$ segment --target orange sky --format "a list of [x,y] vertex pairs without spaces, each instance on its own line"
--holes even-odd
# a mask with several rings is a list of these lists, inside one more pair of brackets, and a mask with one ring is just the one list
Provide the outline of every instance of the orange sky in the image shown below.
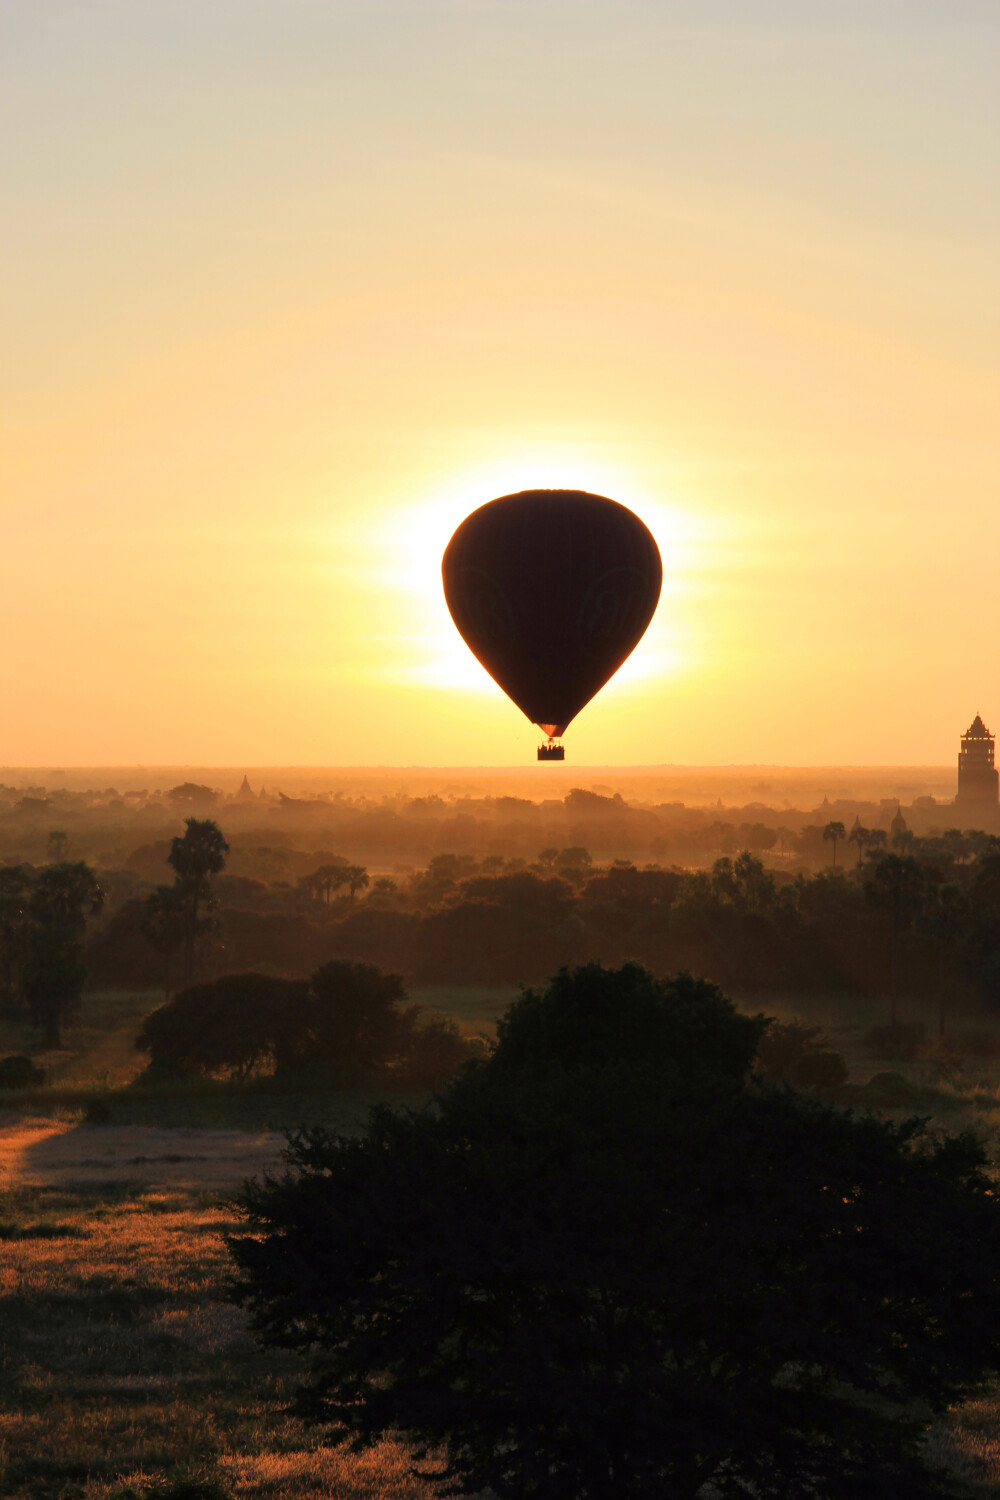
[[0,762],[14,764],[515,764],[532,758],[538,737],[456,638],[440,594],[439,555],[462,515],[495,494],[539,484],[596,489],[636,508],[660,542],[666,581],[658,615],[632,660],[568,731],[567,754],[578,763],[948,763],[975,711],[1000,727],[997,597],[1000,26],[994,6],[874,0],[775,4],[295,0],[0,0],[0,480]]

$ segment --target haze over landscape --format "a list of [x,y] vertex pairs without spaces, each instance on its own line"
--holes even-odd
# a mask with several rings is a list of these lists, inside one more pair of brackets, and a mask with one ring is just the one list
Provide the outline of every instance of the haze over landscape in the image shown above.
[[1000,1493],[1000,659],[995,603],[1000,531],[1000,11],[979,0],[0,0],[0,1492],[14,1500],[697,1500],[988,1500]]

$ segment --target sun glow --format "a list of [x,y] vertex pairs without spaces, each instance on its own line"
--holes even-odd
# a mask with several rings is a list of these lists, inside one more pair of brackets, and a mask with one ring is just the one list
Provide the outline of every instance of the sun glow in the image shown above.
[[656,538],[664,566],[664,584],[657,613],[642,641],[613,678],[617,689],[682,670],[687,662],[684,643],[672,617],[671,602],[697,588],[693,575],[701,565],[709,528],[693,511],[662,497],[655,497],[626,467],[593,456],[573,446],[552,443],[521,450],[507,457],[473,466],[417,500],[391,509],[371,540],[374,572],[391,600],[391,610],[399,628],[397,654],[387,673],[399,680],[437,689],[495,695],[501,691],[462,641],[447,611],[441,581],[441,558],[455,529],[472,511],[496,497],[530,488],[581,489],[611,497],[638,514]]

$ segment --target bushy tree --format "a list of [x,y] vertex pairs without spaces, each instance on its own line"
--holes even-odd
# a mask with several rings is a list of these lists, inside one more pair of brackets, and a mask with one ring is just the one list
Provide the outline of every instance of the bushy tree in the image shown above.
[[272,1072],[279,1077],[336,1081],[354,1073],[399,1077],[416,1087],[432,1087],[448,1079],[475,1050],[450,1021],[424,1016],[420,1006],[409,1005],[402,977],[363,963],[332,961],[321,966],[308,981],[295,981],[253,972],[228,975],[187,988],[146,1017],[135,1042],[138,1049],[149,1053],[152,1070],[183,1075],[227,1075],[239,1081],[256,1072]]
[[385,1066],[404,1049],[404,1039],[409,1025],[404,1007],[407,998],[405,984],[400,975],[384,972],[373,965],[334,959],[321,966],[312,976],[310,982],[310,1034],[307,1052],[302,1056],[302,1066],[323,1067],[351,1062],[369,1070]]
[[421,1113],[374,1111],[366,1137],[348,1141],[314,1129],[294,1138],[286,1176],[249,1185],[240,1198],[248,1232],[231,1240],[239,1288],[259,1337],[309,1355],[312,1371],[296,1409],[362,1448],[390,1429],[406,1433],[420,1452],[443,1446],[451,1494],[490,1488],[502,1500],[627,1500],[664,1495],[689,1500],[701,1494],[805,1500],[941,1493],[921,1467],[918,1442],[930,1415],[961,1399],[1000,1359],[1000,1207],[973,1138],[929,1139],[915,1120],[899,1126],[822,1107],[793,1092],[747,1081],[766,1022],[740,1015],[714,986],[686,976],[663,982],[633,964],[612,972],[590,964],[523,995],[501,1023],[496,1051]]
[[309,984],[256,973],[228,975],[187,989],[145,1017],[136,1039],[136,1048],[149,1054],[153,1071],[183,1075],[229,1073],[244,1079],[255,1069],[298,1047]]

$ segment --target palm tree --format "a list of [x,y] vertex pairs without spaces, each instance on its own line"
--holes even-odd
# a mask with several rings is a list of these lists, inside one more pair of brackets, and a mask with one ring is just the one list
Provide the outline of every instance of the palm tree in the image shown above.
[[869,846],[871,839],[871,831],[856,821],[848,836],[848,841],[853,842],[857,845],[858,850],[857,869],[861,870],[865,849]]
[[349,887],[350,898],[353,902],[357,890],[367,888],[370,883],[370,878],[366,869],[358,865],[349,865],[343,871],[344,881]]
[[833,846],[833,865],[836,866],[836,852],[837,842],[845,838],[846,832],[843,822],[837,821],[831,821],[824,826],[822,837],[825,842],[831,842]]
[[224,869],[229,846],[215,820],[187,818],[185,835],[173,839],[168,862],[175,870],[178,898],[186,908],[185,961],[185,985],[191,985],[194,979],[196,941],[206,926],[205,915],[213,904],[209,877]]

